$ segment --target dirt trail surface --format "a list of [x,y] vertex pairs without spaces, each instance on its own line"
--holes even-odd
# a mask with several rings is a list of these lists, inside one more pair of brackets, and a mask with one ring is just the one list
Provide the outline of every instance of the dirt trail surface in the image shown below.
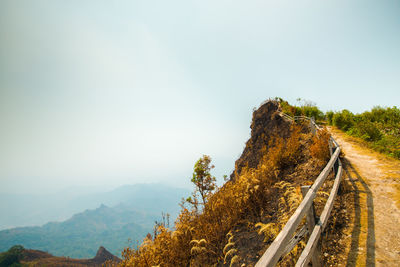
[[364,147],[357,139],[350,137],[339,131],[331,128],[330,131],[335,139],[341,147],[345,155],[343,162],[345,178],[354,192],[354,211],[352,223],[347,234],[347,242],[346,262],[343,262],[342,266],[400,266],[400,207],[399,203],[400,175],[400,161],[388,158]]

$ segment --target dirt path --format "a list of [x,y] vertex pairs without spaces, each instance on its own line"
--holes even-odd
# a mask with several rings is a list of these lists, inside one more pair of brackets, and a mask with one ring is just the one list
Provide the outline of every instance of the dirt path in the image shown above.
[[343,164],[345,172],[345,178],[350,186],[350,190],[354,190],[354,206],[353,223],[349,228],[347,235],[347,260],[342,266],[400,266],[400,210],[399,200],[400,178],[400,161],[390,159],[362,146],[356,139],[349,137],[341,132],[334,129],[330,129],[333,136],[340,145],[345,154],[345,158]]

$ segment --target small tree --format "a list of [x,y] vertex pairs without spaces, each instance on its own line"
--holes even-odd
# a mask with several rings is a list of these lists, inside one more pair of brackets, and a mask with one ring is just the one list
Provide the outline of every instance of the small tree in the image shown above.
[[0,266],[12,266],[16,267],[18,266],[22,266],[19,262],[22,256],[23,250],[24,252],[24,247],[20,245],[16,245],[12,247],[6,252],[0,253]]
[[[207,155],[203,155],[194,165],[194,170],[193,175],[191,181],[195,186],[195,190],[192,194],[192,197],[188,197],[186,201],[193,205],[196,210],[198,209],[198,204],[205,205],[209,196],[216,187],[216,178],[211,175],[210,171],[216,166],[210,165],[211,161],[211,157]],[[201,198],[201,203],[197,198],[197,192]]]

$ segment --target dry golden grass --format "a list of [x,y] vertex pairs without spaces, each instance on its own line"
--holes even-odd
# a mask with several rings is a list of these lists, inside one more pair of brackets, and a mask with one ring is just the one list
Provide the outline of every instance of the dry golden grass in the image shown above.
[[[330,135],[325,129],[315,136],[309,132],[308,125],[302,125],[292,124],[285,133],[279,132],[279,127],[270,132],[270,136],[266,137],[262,131],[256,136],[258,141],[263,140],[263,146],[257,145],[259,150],[254,152],[252,157],[247,155],[249,160],[258,162],[256,167],[249,168],[246,162],[241,161],[240,166],[236,166],[234,178],[207,198],[207,202],[201,212],[195,209],[183,208],[175,224],[175,230],[168,229],[161,225],[155,238],[148,236],[138,249],[126,248],[123,253],[123,260],[119,266],[242,266],[251,266],[255,264],[283,227],[298,206],[302,199],[299,185],[312,184],[330,157],[328,143]],[[322,252],[337,253],[337,250],[331,251],[331,240],[342,238],[345,223],[345,215],[333,211],[334,221],[330,226],[331,233],[326,235],[329,244]],[[302,241],[278,264],[283,267],[293,265],[306,243]],[[317,213],[321,210],[327,198],[327,193],[332,185],[332,176],[317,197],[316,201]],[[245,149],[256,149],[250,146],[256,142],[249,140]],[[344,198],[340,197],[338,203],[342,203]],[[326,260],[332,263],[338,262]]]
[[329,149],[329,144],[330,134],[325,128],[320,131],[318,131],[316,135],[312,137],[312,143],[310,147],[310,153],[312,157],[320,161],[324,162],[328,160],[329,160],[330,156]]
[[[311,144],[303,139],[309,139],[310,135],[302,134],[303,126],[293,125],[290,136],[286,139],[275,135],[265,147],[263,156],[257,168],[244,168],[237,180],[228,182],[209,198],[201,214],[184,207],[176,222],[176,230],[173,231],[162,226],[158,230],[158,236],[154,239],[146,238],[141,246],[137,249],[125,248],[121,266],[212,266],[216,264],[235,265],[246,263],[251,259],[243,259],[243,254],[246,249],[246,237],[240,232],[248,231],[257,233],[260,238],[256,238],[258,247],[267,247],[283,227],[302,199],[298,185],[292,181],[285,181],[282,176],[286,168],[296,166],[303,156],[302,144]],[[299,250],[295,249],[291,254],[297,254]],[[260,254],[257,250],[254,255]]]

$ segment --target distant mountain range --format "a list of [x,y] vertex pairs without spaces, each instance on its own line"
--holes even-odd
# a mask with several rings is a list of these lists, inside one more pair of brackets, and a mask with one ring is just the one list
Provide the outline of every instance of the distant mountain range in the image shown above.
[[160,214],[162,211],[171,213],[171,216],[176,216],[177,213],[173,214],[174,210],[168,211],[171,205],[177,205],[181,198],[190,195],[189,190],[169,186],[162,184],[137,184],[133,185],[125,185],[110,191],[105,192],[87,193],[90,189],[74,188],[75,189],[61,191],[53,194],[8,194],[0,193],[0,213],[6,216],[0,216],[0,230],[16,227],[31,226],[39,226],[51,221],[63,221],[69,218],[74,214],[81,212],[87,209],[94,209],[103,204],[111,207],[123,203],[127,203],[138,210],[149,212],[149,208],[154,213]]
[[[14,228],[0,231],[0,251],[5,251],[14,245],[21,245],[26,248],[42,250],[57,256],[66,256],[76,258],[90,258],[95,255],[98,247],[103,246],[115,255],[120,256],[121,250],[128,245],[130,240],[132,246],[142,241],[146,234],[152,231],[155,220],[161,220],[161,213],[163,212],[171,214],[171,223],[173,223],[180,209],[178,204],[182,198],[188,195],[190,191],[159,184],[140,184],[121,187],[109,192],[78,196],[74,199],[70,199],[68,203],[72,206],[85,203],[89,206],[101,202],[100,207],[82,212],[74,215],[69,219],[63,222],[51,222],[42,226]],[[59,206],[62,208],[65,202]]]

